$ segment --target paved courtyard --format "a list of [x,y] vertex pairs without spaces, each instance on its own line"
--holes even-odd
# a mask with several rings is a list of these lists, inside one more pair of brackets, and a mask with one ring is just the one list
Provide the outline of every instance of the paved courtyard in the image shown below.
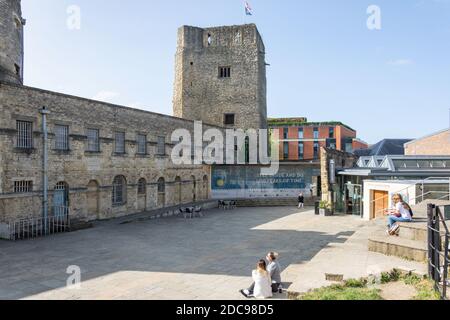
[[[251,283],[251,271],[258,260],[271,250],[279,252],[286,287],[299,276],[295,269],[309,261],[323,249],[338,243],[343,243],[365,224],[358,218],[350,216],[328,218],[315,216],[311,210],[300,211],[294,208],[240,208],[233,211],[210,210],[204,218],[189,220],[181,218],[168,218],[120,224],[116,221],[102,222],[92,229],[29,241],[15,242],[0,241],[0,299],[242,299],[238,291]],[[82,272],[80,289],[66,288],[67,268],[73,265],[79,266]],[[284,294],[275,298],[287,298]]]

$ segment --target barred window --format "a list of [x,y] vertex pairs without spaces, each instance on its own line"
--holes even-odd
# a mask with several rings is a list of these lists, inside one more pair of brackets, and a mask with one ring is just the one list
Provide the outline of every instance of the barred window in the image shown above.
[[87,132],[88,145],[87,147],[89,152],[98,152],[100,151],[99,136],[99,130],[97,129],[88,129]]
[[146,194],[146,180],[143,178],[141,178],[138,182],[138,194],[143,195],[141,194]]
[[14,184],[14,193],[28,193],[33,191],[33,181],[15,181]]
[[137,137],[137,153],[140,154],[147,154],[147,139],[146,135],[140,134],[138,134]]
[[157,154],[160,155],[165,155],[166,153],[165,137],[164,136],[160,136],[158,137],[157,146]]
[[219,67],[219,78],[230,78],[231,76],[231,67]]
[[112,200],[112,204],[115,205],[122,205],[126,203],[126,180],[124,176],[116,176],[113,181]]
[[16,125],[17,132],[17,136],[16,147],[18,148],[25,149],[29,149],[33,148],[33,126],[32,122],[24,121],[17,120]]
[[55,125],[55,149],[58,150],[69,150],[69,127],[65,125]]
[[125,133],[123,132],[116,132],[115,135],[115,153],[122,154],[126,153],[125,152]]

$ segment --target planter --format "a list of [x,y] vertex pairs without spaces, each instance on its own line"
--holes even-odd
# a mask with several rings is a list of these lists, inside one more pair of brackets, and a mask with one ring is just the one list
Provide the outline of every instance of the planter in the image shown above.
[[328,209],[324,209],[320,208],[319,210],[319,214],[322,216],[333,216],[334,214],[332,210]]

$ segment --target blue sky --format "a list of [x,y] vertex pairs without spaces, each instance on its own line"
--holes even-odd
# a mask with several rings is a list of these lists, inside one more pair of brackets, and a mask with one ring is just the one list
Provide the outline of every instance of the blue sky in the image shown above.
[[[383,138],[415,138],[449,126],[450,92],[450,0],[249,0],[254,16],[245,17],[243,1],[239,0],[127,0],[22,0],[24,16],[27,20],[25,39],[25,84],[46,89],[89,98],[93,98],[172,115],[172,98],[177,28],[182,25],[211,26],[256,23],[266,44],[268,68],[268,112],[271,117],[304,116],[313,121],[339,120],[358,130],[360,138],[372,144]],[[368,5],[376,4],[381,8],[382,30],[371,31],[366,27]],[[81,10],[81,30],[67,29],[67,7],[76,4]]]

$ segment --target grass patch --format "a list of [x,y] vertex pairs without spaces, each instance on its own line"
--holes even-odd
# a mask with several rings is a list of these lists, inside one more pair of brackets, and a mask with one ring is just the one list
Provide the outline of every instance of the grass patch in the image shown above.
[[402,280],[405,284],[414,286],[418,293],[413,299],[416,300],[440,300],[440,296],[438,292],[435,291],[433,282],[428,279],[422,278],[416,275],[407,275],[403,277],[402,276]]
[[[314,290],[300,297],[299,300],[332,300],[336,301],[343,300],[355,300],[359,301],[370,300],[382,300],[381,291],[376,285],[372,284],[369,285],[369,281],[366,279],[352,279],[346,281],[341,284],[337,284],[327,287]],[[417,290],[417,294],[412,300],[439,300],[439,295],[434,289],[433,282],[427,279],[414,274],[403,274],[395,269],[391,272],[381,274],[381,278],[379,283],[384,284],[403,281],[407,286],[412,286]]]
[[373,288],[367,288],[367,281],[362,279],[358,280],[349,280],[345,282],[341,285],[335,285],[315,290],[308,293],[299,298],[301,300],[330,300],[334,301],[341,300],[355,300],[359,301],[368,300],[382,300],[380,294],[380,290]]

